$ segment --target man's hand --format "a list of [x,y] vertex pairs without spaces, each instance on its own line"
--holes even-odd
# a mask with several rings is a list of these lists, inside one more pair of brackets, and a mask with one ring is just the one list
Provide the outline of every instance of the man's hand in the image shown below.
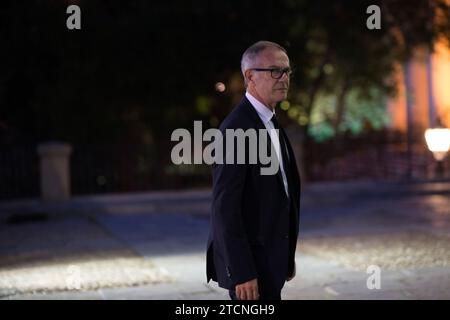
[[294,268],[293,272],[291,276],[286,278],[286,281],[289,281],[293,279],[296,275],[296,265],[294,261]]
[[235,287],[236,294],[239,300],[258,300],[259,298],[258,283],[256,278],[254,279],[249,281],[241,284],[237,284]]

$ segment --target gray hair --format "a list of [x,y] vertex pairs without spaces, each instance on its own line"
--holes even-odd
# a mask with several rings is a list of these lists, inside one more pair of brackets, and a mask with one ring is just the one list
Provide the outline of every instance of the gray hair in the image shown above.
[[274,42],[268,41],[258,41],[245,50],[242,56],[241,63],[241,70],[244,77],[244,81],[246,82],[245,75],[245,71],[249,68],[252,61],[263,51],[268,48],[274,48],[282,51],[286,53],[287,53],[286,49],[280,45]]

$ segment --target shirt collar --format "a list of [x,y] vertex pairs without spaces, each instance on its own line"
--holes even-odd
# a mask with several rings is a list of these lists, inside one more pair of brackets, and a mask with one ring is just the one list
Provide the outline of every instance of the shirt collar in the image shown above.
[[276,112],[272,111],[262,103],[253,96],[247,91],[245,94],[246,97],[250,102],[257,112],[259,116],[263,122],[265,124],[269,122],[275,113]]

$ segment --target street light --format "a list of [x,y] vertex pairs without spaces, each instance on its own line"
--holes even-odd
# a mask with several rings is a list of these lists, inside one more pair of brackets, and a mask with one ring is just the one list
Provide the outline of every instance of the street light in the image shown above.
[[438,161],[442,161],[445,157],[450,148],[450,129],[446,128],[430,128],[425,131],[425,138],[429,149],[433,154],[434,158]]
[[443,127],[439,125],[435,128],[430,128],[425,131],[425,137],[428,148],[433,154],[434,157],[437,162],[437,166],[438,175],[440,178],[443,174],[443,165],[442,163],[448,152],[450,148],[450,129]]

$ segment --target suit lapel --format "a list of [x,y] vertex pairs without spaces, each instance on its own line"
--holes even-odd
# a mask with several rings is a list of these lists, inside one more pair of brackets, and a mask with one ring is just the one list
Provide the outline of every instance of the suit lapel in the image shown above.
[[[262,121],[254,107],[253,107],[248,99],[244,96],[244,97],[241,102],[241,103],[245,109],[247,115],[251,118],[255,125],[255,129],[262,129],[266,130],[266,127]],[[283,180],[281,171],[280,167],[276,175],[277,175],[277,179],[282,189],[283,194],[286,196],[286,194]],[[270,152],[270,146],[274,146],[273,145],[272,141],[268,132],[266,131],[268,139],[268,143],[267,148],[268,148],[268,152]],[[258,142],[259,144],[259,132],[257,132]],[[290,154],[289,156],[291,158],[292,158]]]

